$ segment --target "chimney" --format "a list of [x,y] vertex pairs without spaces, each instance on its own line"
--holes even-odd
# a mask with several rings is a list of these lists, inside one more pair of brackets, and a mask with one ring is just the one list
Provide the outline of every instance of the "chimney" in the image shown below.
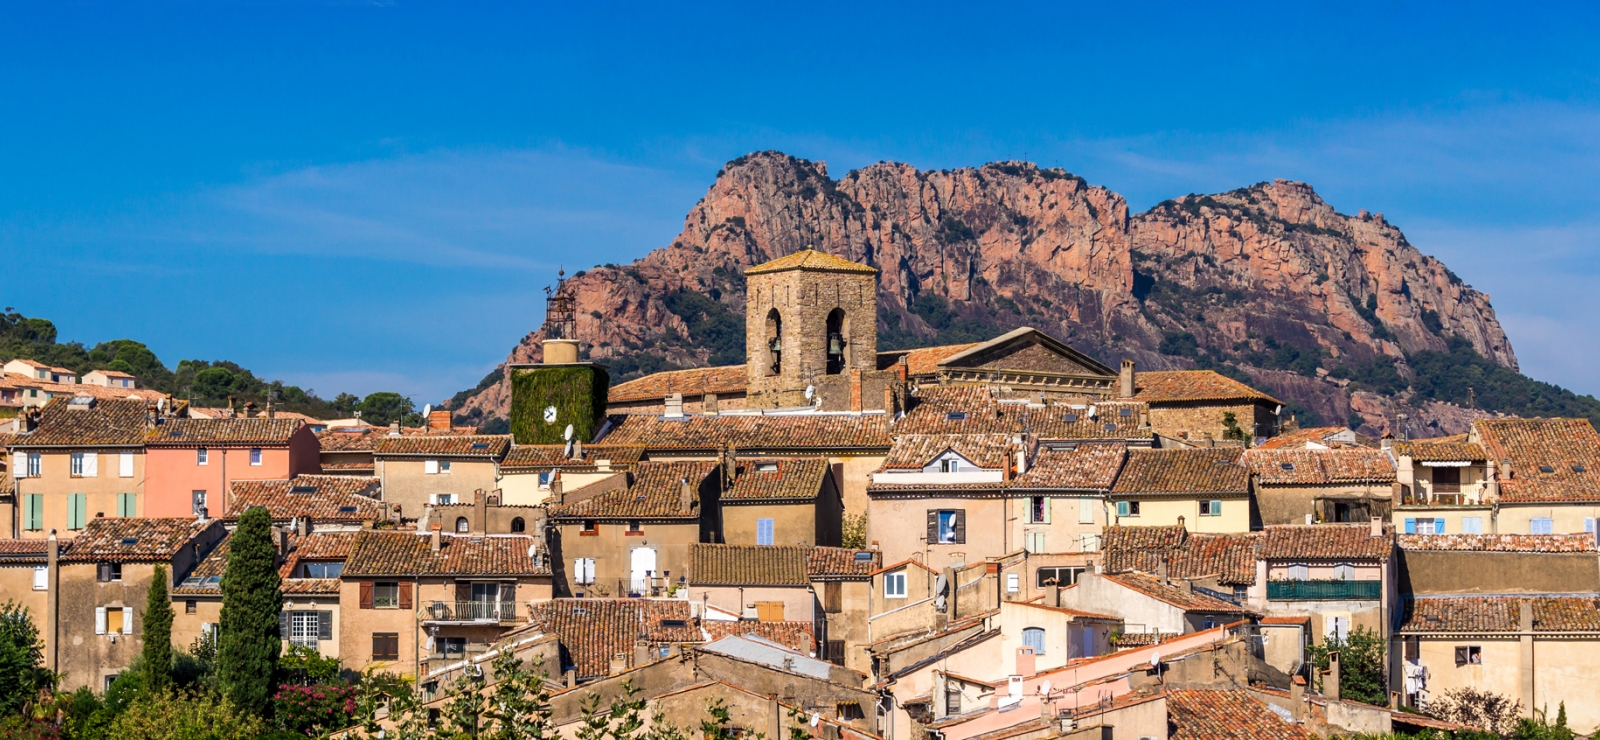
[[1341,676],[1340,661],[1340,652],[1329,652],[1329,669],[1323,684],[1323,694],[1329,701],[1340,701],[1340,680]]
[[608,666],[608,675],[617,675],[627,670],[629,657],[627,653],[618,653],[611,656]]
[[684,414],[683,411],[683,401],[681,393],[673,393],[666,396],[663,416],[670,418],[682,418]]
[[265,409],[265,417],[269,419],[275,418],[275,412],[269,394]]
[[[1003,482],[1008,484],[1011,482],[1013,474],[1013,454],[1017,452],[1014,445],[1007,445],[1006,454],[1002,461],[1002,466]],[[1020,453],[1016,455],[1020,458]]]
[[1119,397],[1130,399],[1134,397],[1136,391],[1135,382],[1135,364],[1134,360],[1128,359],[1124,359],[1121,364],[1119,380],[1120,382]]
[[1018,475],[1024,475],[1028,470],[1027,442],[1025,437],[1019,435],[1016,439],[1016,445],[1017,445],[1015,457],[1016,461],[1016,470]]
[[1532,602],[1528,600],[1521,600],[1519,603],[1519,631],[1527,634],[1531,634],[1533,630],[1533,621]]
[[401,436],[401,426],[399,420],[393,420],[389,426],[389,437],[397,437]]
[[1170,585],[1169,571],[1167,559],[1164,557],[1156,564],[1156,577],[1164,584]]
[[1295,675],[1292,681],[1290,693],[1290,711],[1295,720],[1303,720],[1305,711],[1305,700],[1306,682],[1303,675]]
[[679,481],[681,486],[680,493],[680,511],[686,512],[691,510],[693,499],[693,490],[688,478],[683,478]]
[[1180,528],[1184,528],[1187,533],[1186,522],[1186,517],[1181,515],[1177,517],[1177,524]]
[[567,688],[574,688],[576,684],[575,669],[569,669],[564,672],[564,681]]
[[1484,498],[1492,500],[1498,498],[1498,490],[1497,465],[1495,460],[1491,459],[1486,461],[1486,469],[1485,484],[1483,494]]
[[718,415],[719,411],[718,406],[718,395],[715,393],[704,393],[702,401],[702,410],[707,415]]
[[487,530],[487,514],[488,494],[482,489],[477,489],[474,494],[475,498],[474,505],[474,520],[472,524],[472,533],[482,535]]
[[863,406],[862,395],[862,370],[858,367],[850,369],[850,410],[853,412],[860,412]]
[[311,527],[309,517],[297,517],[294,522],[295,526],[295,531],[298,536],[303,537],[308,535]]
[[637,667],[650,662],[650,644],[643,639],[637,639],[634,644],[632,658],[632,666]]
[[776,739],[784,736],[782,730],[782,719],[784,715],[777,694],[770,694],[767,699],[768,705],[768,718],[767,737]]
[[581,461],[584,458],[581,440],[575,440],[573,446],[573,459]]
[[1033,653],[1033,649],[1029,647],[1021,647],[1017,649],[1015,674],[1023,676],[1033,676],[1036,672],[1036,664],[1037,656]]
[[905,384],[908,380],[909,373],[908,368],[908,362],[905,355],[901,355],[896,362],[895,369],[898,379],[901,384]]
[[1381,518],[1377,517],[1371,517],[1370,522],[1370,536],[1374,538],[1381,537],[1383,536],[1383,528]]
[[430,528],[430,549],[434,552],[440,552],[442,545],[442,524],[433,524]]
[[426,421],[427,427],[431,430],[442,430],[447,431],[452,428],[451,412],[448,410],[435,410],[431,411]]
[[883,408],[886,414],[892,418],[896,412],[895,403],[895,395],[893,387],[884,387]]

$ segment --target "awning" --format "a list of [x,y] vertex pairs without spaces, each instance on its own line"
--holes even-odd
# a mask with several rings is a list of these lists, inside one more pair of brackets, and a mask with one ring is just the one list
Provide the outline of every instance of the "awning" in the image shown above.
[[1426,467],[1466,467],[1471,465],[1472,463],[1468,461],[1424,461],[1419,464]]

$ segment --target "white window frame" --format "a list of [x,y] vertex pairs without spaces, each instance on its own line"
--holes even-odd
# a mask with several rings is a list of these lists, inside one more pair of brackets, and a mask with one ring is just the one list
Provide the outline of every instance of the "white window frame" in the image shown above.
[[1482,517],[1463,517],[1462,522],[1462,534],[1483,534],[1483,521]]
[[263,465],[263,453],[261,448],[251,448],[249,454],[250,466],[259,466]]
[[595,558],[574,558],[574,583],[585,585],[593,584],[595,581]]
[[196,449],[196,466],[208,466],[209,462],[209,449],[201,447]]
[[85,462],[84,453],[80,452],[72,452],[69,457],[69,475],[72,477],[83,477]]
[[1200,508],[1199,515],[1203,517],[1217,517],[1222,515],[1222,501],[1219,499],[1204,499],[1200,501]]
[[757,518],[756,543],[759,546],[771,546],[775,544],[775,519],[771,518]]
[[1049,524],[1051,513],[1051,498],[1046,496],[1031,496],[1028,500],[1028,523],[1039,524]]
[[42,453],[27,453],[27,477],[42,477]]
[[1310,573],[1309,565],[1305,563],[1292,563],[1287,568],[1287,579],[1293,581],[1306,581],[1310,580]]
[[884,598],[902,599],[907,598],[907,573],[903,570],[884,574]]
[[35,566],[34,571],[32,589],[40,591],[48,590],[49,586],[49,574],[47,565]]
[[1553,534],[1553,518],[1547,517],[1535,517],[1530,519],[1529,526],[1530,534]]
[[319,646],[320,624],[320,617],[317,611],[293,611],[289,613],[290,629],[290,636],[289,640],[291,644],[316,650]]
[[1094,524],[1094,503],[1095,499],[1091,497],[1085,496],[1079,498],[1079,524]]
[[1342,581],[1355,581],[1356,569],[1355,565],[1348,563],[1339,563],[1334,566],[1334,579]]
[[119,456],[119,467],[118,476],[122,478],[130,478],[134,477],[134,453],[123,452]]
[[439,473],[439,461],[430,459],[431,460],[424,460],[424,474],[429,475],[435,475]]

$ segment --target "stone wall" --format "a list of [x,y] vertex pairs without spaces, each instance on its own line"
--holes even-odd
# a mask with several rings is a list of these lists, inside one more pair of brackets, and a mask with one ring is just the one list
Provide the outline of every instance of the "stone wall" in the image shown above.
[[[836,309],[844,311],[845,364],[839,375],[847,376],[852,367],[865,373],[876,371],[877,310],[876,279],[872,274],[796,269],[747,276],[746,326],[748,367],[748,406],[756,408],[778,408],[811,405],[803,390],[827,376],[827,328],[829,314]],[[780,317],[782,350],[777,374],[772,372],[770,317]]]

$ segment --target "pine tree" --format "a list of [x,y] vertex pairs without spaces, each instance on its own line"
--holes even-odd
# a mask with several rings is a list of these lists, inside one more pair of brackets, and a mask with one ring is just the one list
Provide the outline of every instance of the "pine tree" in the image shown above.
[[221,584],[223,601],[220,618],[217,666],[219,682],[224,694],[239,710],[265,717],[270,710],[273,687],[281,646],[279,627],[282,598],[269,512],[258,506],[245,512],[231,538],[225,572]]
[[171,606],[167,586],[167,568],[162,565],[155,565],[145,611],[142,656],[147,688],[152,694],[164,691],[170,685],[173,659],[171,632],[174,615]]
[[8,716],[20,713],[24,707],[37,698],[41,690],[50,685],[51,674],[40,666],[43,658],[43,645],[27,608],[8,600],[0,609],[0,715]]

